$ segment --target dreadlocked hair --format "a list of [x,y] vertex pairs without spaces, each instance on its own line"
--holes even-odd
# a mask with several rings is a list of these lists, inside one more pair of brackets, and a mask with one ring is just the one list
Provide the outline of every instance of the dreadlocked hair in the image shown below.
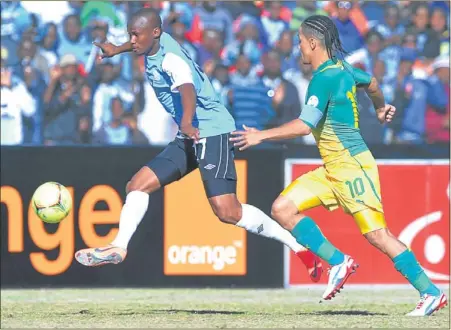
[[329,17],[321,15],[313,15],[304,20],[301,26],[303,34],[307,37],[312,37],[319,40],[326,49],[328,54],[329,58],[335,60],[337,52],[343,56],[349,54],[344,49],[342,45],[340,40],[339,35],[337,28],[333,22]]

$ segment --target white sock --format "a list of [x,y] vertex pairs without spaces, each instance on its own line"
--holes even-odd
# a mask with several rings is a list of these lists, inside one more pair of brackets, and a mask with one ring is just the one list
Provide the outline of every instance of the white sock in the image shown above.
[[127,249],[128,244],[137,227],[142,220],[147,210],[149,201],[149,194],[139,191],[132,191],[127,195],[125,203],[121,211],[120,217],[119,228],[118,234],[111,244],[115,246]]
[[252,233],[279,241],[287,246],[296,253],[302,250],[307,250],[303,246],[298,243],[291,233],[282,227],[274,220],[268,216],[261,210],[249,204],[242,204],[242,218],[236,225]]

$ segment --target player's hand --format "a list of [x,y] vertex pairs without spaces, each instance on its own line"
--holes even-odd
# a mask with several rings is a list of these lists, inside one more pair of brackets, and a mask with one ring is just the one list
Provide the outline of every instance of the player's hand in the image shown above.
[[395,115],[396,109],[393,105],[387,104],[385,106],[376,110],[377,116],[381,124],[386,123],[390,123]]
[[259,144],[263,141],[262,140],[260,136],[260,131],[255,128],[248,127],[245,125],[243,125],[244,131],[235,131],[231,133],[235,137],[231,137],[229,140],[233,142],[235,147],[239,147],[239,150],[242,151],[249,148],[249,147],[254,146]]
[[112,44],[107,41],[103,43],[93,42],[93,44],[101,49],[102,53],[100,56],[101,59],[113,57],[113,56],[117,55],[117,49],[118,47]]
[[196,128],[191,125],[193,124],[189,124],[183,125],[183,123],[180,127],[180,131],[187,137],[194,140],[196,142],[198,142],[200,138],[200,134],[199,129]]

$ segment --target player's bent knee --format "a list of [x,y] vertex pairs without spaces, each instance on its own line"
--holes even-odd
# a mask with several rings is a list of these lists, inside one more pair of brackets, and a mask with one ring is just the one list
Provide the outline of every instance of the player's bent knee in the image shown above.
[[142,167],[133,177],[128,183],[126,187],[128,193],[132,191],[140,191],[145,192],[149,194],[159,189],[161,185],[155,173],[148,167]]
[[274,202],[271,209],[271,214],[274,219],[283,225],[281,222],[283,222],[284,218],[295,215],[299,213],[297,208],[295,204],[288,198],[284,196],[279,196]]
[[387,228],[381,228],[383,229],[378,229],[364,234],[365,238],[369,241],[368,242],[377,248],[382,251],[386,250],[387,243],[388,243],[392,235],[389,232]]

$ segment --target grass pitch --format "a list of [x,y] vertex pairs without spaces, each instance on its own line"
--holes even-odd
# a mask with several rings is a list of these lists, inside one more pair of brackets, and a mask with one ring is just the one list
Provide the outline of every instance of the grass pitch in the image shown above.
[[317,289],[265,290],[216,289],[64,289],[43,289],[39,290],[1,290],[1,328],[138,328],[330,328],[334,327],[349,328],[353,327],[364,328],[450,328],[450,311],[448,306],[429,318],[410,318],[403,315],[415,307],[418,297],[414,290],[390,290],[374,291],[351,289],[345,290],[332,301],[319,303],[322,291]]

